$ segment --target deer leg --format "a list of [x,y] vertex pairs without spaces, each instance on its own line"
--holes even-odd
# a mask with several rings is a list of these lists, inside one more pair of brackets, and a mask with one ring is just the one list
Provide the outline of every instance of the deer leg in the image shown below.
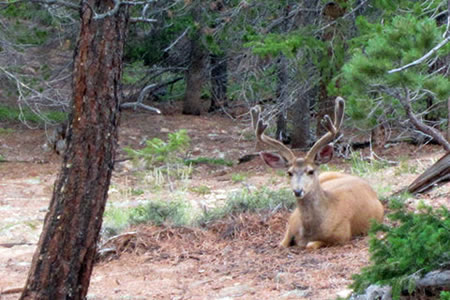
[[311,241],[313,242],[308,242],[306,246],[306,249],[309,250],[315,250],[320,248],[324,246],[327,243],[320,241]]
[[300,217],[300,213],[298,208],[296,208],[290,217],[288,223],[286,227],[286,231],[283,239],[280,244],[280,246],[287,248],[287,247],[297,245],[301,247],[305,247],[307,242],[305,241],[304,240],[302,232],[303,232]]

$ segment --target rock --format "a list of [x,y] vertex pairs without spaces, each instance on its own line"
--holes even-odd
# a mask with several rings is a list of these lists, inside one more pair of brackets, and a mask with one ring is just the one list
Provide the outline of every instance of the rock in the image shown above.
[[219,292],[219,296],[223,298],[224,297],[240,297],[250,293],[254,292],[254,289],[244,284],[237,284],[237,285],[229,287],[224,288]]
[[365,291],[365,294],[359,295],[353,295],[348,299],[353,300],[373,300],[377,299],[378,300],[392,300],[392,288],[389,286],[370,285]]
[[294,289],[296,290],[293,290],[283,293],[281,296],[282,299],[291,299],[304,298],[308,296],[310,291],[306,290]]
[[286,283],[290,274],[285,272],[280,272],[278,273],[277,273],[274,279],[276,283]]
[[351,295],[353,291],[350,289],[344,289],[336,293],[337,298],[338,297],[347,299]]

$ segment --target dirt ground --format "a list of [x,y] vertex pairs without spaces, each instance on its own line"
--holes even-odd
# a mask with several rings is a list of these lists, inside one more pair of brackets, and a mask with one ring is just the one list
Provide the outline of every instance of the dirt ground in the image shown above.
[[[123,248],[120,253],[100,262],[94,267],[88,299],[329,299],[335,299],[338,292],[345,292],[351,282],[351,276],[368,263],[368,237],[357,238],[345,245],[310,251],[295,248],[283,249],[278,247],[289,212],[274,212],[263,216],[245,214],[216,224],[211,229],[140,226],[129,229],[131,233],[111,242]],[[42,146],[45,142],[45,131],[38,129],[30,130],[21,125],[0,124],[0,128],[11,128],[0,133],[0,154],[8,161],[0,163],[0,279],[0,291],[23,286],[42,226],[61,158],[50,152],[43,151]],[[108,202],[129,206],[154,197],[181,197],[201,207],[210,207],[226,200],[226,194],[245,188],[265,186],[274,189],[288,186],[286,178],[266,169],[259,160],[255,160],[231,167],[200,165],[195,168],[192,178],[159,191],[146,187],[146,183],[134,174],[135,168],[128,162],[120,163],[114,172]],[[222,157],[235,162],[243,155],[254,151],[254,140],[249,138],[248,122],[238,121],[219,115],[195,117],[176,114],[157,116],[148,113],[127,111],[123,114],[120,132],[120,149],[126,146],[138,147],[146,139],[157,137],[166,139],[167,133],[186,128],[191,139],[191,156]],[[427,145],[419,147],[399,143],[385,150],[380,155],[389,160],[401,160],[414,168],[407,168],[400,173],[395,165],[364,176],[378,192],[387,195],[406,186],[422,171],[444,154],[440,147]],[[448,184],[410,200],[412,205],[421,199],[432,206],[444,205],[450,208],[450,186]],[[211,192],[202,196],[188,188],[206,185]],[[340,169],[349,170],[349,163],[335,158],[331,164]],[[243,182],[232,181],[232,174],[246,174]],[[16,299],[18,294],[0,295],[0,299]],[[144,192],[137,194],[129,192],[137,186]],[[122,150],[118,158],[126,156]]]

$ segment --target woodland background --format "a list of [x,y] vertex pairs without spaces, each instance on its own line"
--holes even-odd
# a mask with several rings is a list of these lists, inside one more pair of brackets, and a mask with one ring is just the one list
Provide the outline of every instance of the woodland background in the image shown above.
[[[449,1],[438,0],[418,1],[361,0],[353,1],[58,1],[0,1],[0,153],[6,208],[32,207],[23,216],[3,223],[4,248],[24,247],[26,268],[17,268],[17,281],[23,281],[31,265],[23,299],[39,293],[61,297],[70,291],[82,299],[87,293],[94,262],[100,253],[104,262],[123,253],[161,255],[158,263],[165,262],[164,256],[197,261],[196,273],[214,273],[212,258],[218,255],[213,245],[201,247],[205,234],[221,240],[230,237],[239,249],[251,249],[256,268],[244,276],[233,267],[218,272],[223,278],[234,273],[215,296],[228,287],[241,286],[237,294],[261,297],[270,293],[260,286],[235,283],[239,276],[269,280],[278,296],[297,291],[293,297],[316,298],[344,289],[361,267],[368,264],[367,239],[355,241],[356,251],[348,254],[366,259],[352,266],[337,286],[329,281],[324,291],[312,281],[297,283],[304,274],[316,274],[302,268],[309,263],[328,275],[323,257],[344,255],[337,249],[324,249],[320,257],[292,262],[281,250],[272,250],[279,236],[271,234],[267,246],[261,236],[282,231],[287,210],[293,207],[283,174],[269,173],[252,158],[256,152],[248,112],[256,103],[263,107],[264,118],[270,122],[269,133],[302,153],[325,131],[319,121],[333,110],[335,96],[346,98],[346,116],[342,137],[335,142],[336,162],[323,168],[349,171],[372,180],[384,204],[394,211],[392,223],[375,229],[370,243],[372,259],[387,264],[355,276],[353,287],[360,292],[373,283],[392,285],[394,295],[420,293],[412,287],[419,284],[415,276],[439,269],[448,272],[449,260],[448,187],[441,184],[450,177],[450,99],[449,62],[450,56]],[[37,204],[14,202],[15,180],[42,194]],[[414,195],[402,192],[431,165],[437,166],[421,187],[430,194]],[[140,293],[145,297],[176,298],[156,284]],[[33,220],[34,233],[27,237],[24,223],[51,198],[50,207]],[[72,261],[67,269],[54,262],[48,268],[38,262],[41,254],[56,253],[54,261]],[[419,292],[448,299],[448,282]],[[45,183],[28,182],[25,174],[48,172]],[[198,278],[194,286],[207,285],[196,298],[210,297],[214,287]],[[281,262],[268,271],[262,266],[274,251]],[[394,239],[377,242],[375,231],[392,232]],[[67,240],[57,240],[62,223]],[[199,239],[189,249],[185,239]],[[124,233],[132,226],[152,225]],[[336,267],[338,273],[345,269],[346,261]],[[136,295],[134,287],[121,296]],[[183,287],[184,295],[195,287]],[[29,262],[37,244],[35,259]],[[11,272],[6,262],[3,272]],[[56,179],[53,192],[50,184]]]

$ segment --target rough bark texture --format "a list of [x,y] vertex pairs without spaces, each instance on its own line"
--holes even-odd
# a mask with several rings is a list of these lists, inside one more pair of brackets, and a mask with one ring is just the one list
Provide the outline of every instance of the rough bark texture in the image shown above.
[[415,180],[410,184],[408,188],[408,192],[413,193],[420,193],[425,191],[438,184],[446,181],[450,181],[450,152],[448,152],[434,164],[430,167]]
[[[334,105],[334,97],[330,96],[328,93],[327,87],[334,75],[334,74],[338,72],[341,66],[335,65],[334,67],[328,66],[329,70],[322,71],[320,84],[319,85],[318,106],[316,134],[319,137],[326,133],[326,129],[321,126],[321,121],[325,115],[332,116]],[[321,39],[326,42],[330,42],[327,51],[327,57],[323,57],[323,59],[328,61],[329,64],[336,64],[334,56],[335,47],[331,41],[338,42],[342,37],[336,39],[336,35],[343,34],[337,30],[339,29],[336,24],[324,30],[322,34]],[[337,2],[328,2],[324,7],[322,14],[326,22],[331,22],[344,15],[345,11]],[[340,1],[345,3],[346,1]]]
[[411,105],[411,101],[408,89],[405,92],[405,97],[399,97],[399,100],[403,106],[408,117],[412,124],[420,131],[430,136],[436,140],[436,142],[443,146],[444,149],[449,152],[450,150],[450,144],[440,132],[436,129],[427,125],[420,120],[415,114],[413,110]]
[[202,101],[201,97],[202,93],[202,89],[206,79],[205,73],[207,61],[206,60],[207,56],[206,51],[201,42],[200,35],[200,31],[198,31],[194,38],[191,39],[191,50],[190,59],[191,63],[188,69],[186,76],[186,88],[183,105],[183,114],[194,115],[200,115],[202,112]]
[[20,299],[85,299],[87,293],[96,252],[96,243],[101,227],[103,214],[114,161],[118,135],[120,95],[119,83],[121,78],[123,48],[128,19],[128,7],[123,5],[115,15],[98,20],[93,20],[92,8],[100,14],[114,7],[114,1],[89,0],[81,2],[81,28],[74,59],[73,90],[73,105],[67,139],[67,149],[64,155],[62,167],[55,183],[54,190],[38,246],[33,258],[26,285]]
[[228,75],[227,60],[224,55],[216,55],[212,54],[210,57],[211,69],[211,83],[212,97],[209,112],[219,109],[221,105],[227,106],[227,83]]

